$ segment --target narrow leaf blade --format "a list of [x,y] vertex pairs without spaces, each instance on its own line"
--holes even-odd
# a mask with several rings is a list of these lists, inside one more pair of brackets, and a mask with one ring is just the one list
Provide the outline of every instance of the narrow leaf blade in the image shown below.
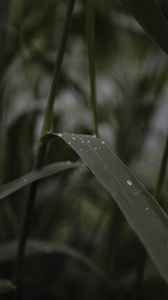
[[80,164],[78,162],[74,162],[66,161],[64,162],[54,163],[47,166],[39,170],[33,171],[25,175],[10,182],[5,184],[0,187],[0,200],[10,195],[20,189],[30,184],[31,183],[47,177],[58,173],[59,172],[67,170],[72,168],[79,167]]
[[95,131],[96,135],[98,135],[98,129],[97,110],[97,100],[96,83],[96,79],[95,60],[95,12],[95,0],[87,0],[86,7],[86,27],[87,39],[88,57],[89,67],[90,87],[90,94],[91,92],[90,98],[92,111],[93,115]]
[[163,153],[163,155],[160,167],[159,174],[157,182],[156,191],[155,189],[155,194],[156,200],[157,198],[159,202],[159,200],[161,191],[166,175],[167,166],[168,158],[168,135],[167,133],[166,141]]

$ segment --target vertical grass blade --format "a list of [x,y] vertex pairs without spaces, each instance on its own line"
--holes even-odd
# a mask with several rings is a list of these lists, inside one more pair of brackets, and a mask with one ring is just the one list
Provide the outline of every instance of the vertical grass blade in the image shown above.
[[50,93],[45,114],[43,125],[41,133],[42,137],[50,128],[52,120],[53,110],[54,101],[57,93],[61,68],[63,59],[64,56],[66,43],[70,27],[70,23],[74,6],[75,2],[75,0],[69,0],[67,5],[67,9],[61,37],[60,42],[58,48],[55,65],[54,69],[53,78],[51,86]]
[[[49,130],[52,123],[53,115],[53,107],[56,94],[58,90],[59,78],[60,73],[63,59],[65,51],[66,42],[67,40],[70,27],[71,19],[75,2],[75,0],[68,0],[66,12],[64,21],[63,28],[58,47],[55,65],[54,70],[53,78],[50,92],[45,113],[43,124],[41,132],[41,137]],[[37,182],[33,182],[30,187],[28,198],[24,214],[23,221],[19,243],[16,261],[16,266],[15,270],[14,279],[16,283],[17,297],[18,300],[22,298],[20,286],[21,286],[21,280],[23,268],[23,264],[24,256],[29,230],[31,219],[32,212],[35,200],[37,189]],[[39,169],[43,166],[45,157],[46,149],[46,145],[40,142],[39,145],[35,162],[35,170]]]
[[96,80],[95,61],[95,0],[87,0],[86,3],[86,24],[87,44],[88,55],[89,69],[90,89],[90,100],[92,109],[94,124],[95,132],[97,136],[98,134],[98,129],[97,110],[97,101],[96,84]]
[[139,23],[144,29],[153,39],[167,54],[168,52],[168,22],[164,16],[156,0],[121,0],[122,3],[127,7],[130,12]]
[[166,173],[167,164],[168,160],[168,133],[167,136],[164,150],[161,162],[158,178],[155,192],[155,198],[159,201],[161,191],[164,181]]

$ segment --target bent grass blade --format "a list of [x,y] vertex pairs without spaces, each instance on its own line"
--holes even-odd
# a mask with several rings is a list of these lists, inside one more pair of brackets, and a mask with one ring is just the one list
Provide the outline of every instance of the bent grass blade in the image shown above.
[[3,185],[0,188],[0,200],[6,197],[20,189],[26,186],[31,183],[47,177],[72,168],[79,167],[80,165],[80,163],[78,162],[74,162],[66,161],[64,162],[54,163],[42,168],[42,169],[34,171],[31,172],[21,177]]
[[164,279],[168,284],[168,218],[166,214],[157,202],[146,189],[143,185],[111,150],[105,142],[95,136],[63,133],[65,134],[49,134],[49,137],[59,136],[71,146],[77,153],[104,187],[108,190],[120,208],[129,223],[145,247],[148,253],[160,272]]
[[88,58],[89,67],[90,87],[90,99],[93,116],[95,133],[98,135],[98,127],[97,108],[97,100],[96,83],[96,79],[95,60],[95,41],[94,43],[95,37],[95,0],[87,0],[86,3],[86,28],[87,38]]

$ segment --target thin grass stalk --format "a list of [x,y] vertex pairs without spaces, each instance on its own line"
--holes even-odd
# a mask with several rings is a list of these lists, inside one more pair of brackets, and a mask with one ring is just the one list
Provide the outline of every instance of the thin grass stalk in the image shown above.
[[[65,51],[66,41],[67,41],[70,25],[72,15],[75,3],[75,0],[69,0],[67,6],[67,7],[62,33],[60,38],[60,42],[58,48],[54,70],[52,82],[48,101],[46,109],[40,137],[47,133],[50,129],[52,123],[53,117],[53,108],[54,102],[58,89],[61,68]],[[16,266],[14,275],[14,279],[16,286],[16,298],[21,300],[21,291],[20,289],[21,285],[21,281],[23,270],[23,265],[25,253],[26,245],[28,237],[31,220],[32,212],[36,196],[37,188],[38,183],[36,182],[31,184],[28,196],[27,204],[26,205],[23,220],[17,253],[16,262]],[[43,167],[46,151],[46,143],[43,143],[40,139],[40,142],[38,146],[37,153],[34,166],[34,170],[41,169],[39,168]]]
[[[159,202],[161,193],[161,190],[163,186],[166,174],[167,163],[168,159],[168,133],[166,139],[166,140],[163,152],[159,170],[158,177],[156,182],[156,186],[155,190],[153,194],[155,199]],[[142,299],[141,298],[141,289],[144,276],[145,269],[146,265],[147,257],[147,253],[145,249],[143,247],[142,249],[140,261],[140,262],[137,274],[136,282],[135,287],[135,294],[136,300]]]
[[86,7],[86,25],[87,45],[88,57],[89,69],[90,89],[90,99],[93,116],[95,133],[98,137],[98,129],[97,110],[97,101],[96,84],[96,80],[95,61],[95,0],[87,0]]
[[160,199],[161,191],[165,178],[167,165],[168,159],[168,135],[167,133],[166,141],[163,154],[160,166],[160,170],[158,176],[156,187],[154,195],[156,199],[160,202]]

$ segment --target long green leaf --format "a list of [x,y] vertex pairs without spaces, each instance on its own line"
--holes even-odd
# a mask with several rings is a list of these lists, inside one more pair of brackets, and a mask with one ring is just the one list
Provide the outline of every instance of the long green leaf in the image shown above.
[[164,16],[156,0],[121,0],[122,3],[127,7],[130,12],[134,17],[140,24],[144,29],[153,39],[167,54],[168,52],[168,22]]
[[7,196],[8,196],[13,193],[31,183],[55,174],[62,171],[72,168],[78,167],[81,164],[77,163],[79,162],[75,163],[69,161],[65,161],[65,162],[54,163],[47,166],[39,170],[33,171],[25,175],[10,182],[5,184],[0,187],[0,200]]
[[111,150],[105,142],[95,136],[63,133],[57,135],[67,142],[78,154],[84,162],[90,169],[100,182],[111,194],[131,226],[136,233],[148,252],[164,279],[168,282],[168,217],[160,206],[143,185]]

